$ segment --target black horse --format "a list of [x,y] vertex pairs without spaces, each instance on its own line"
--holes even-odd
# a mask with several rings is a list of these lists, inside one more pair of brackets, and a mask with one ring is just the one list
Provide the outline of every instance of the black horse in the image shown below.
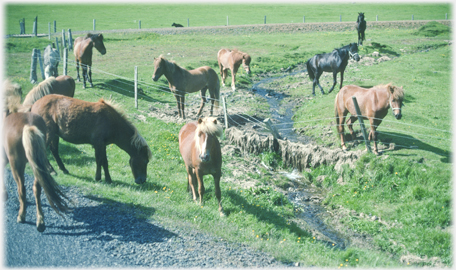
[[315,95],[315,86],[318,85],[323,95],[325,93],[320,85],[319,79],[323,72],[333,72],[333,85],[328,93],[332,92],[337,82],[337,73],[340,72],[341,76],[340,88],[342,88],[344,71],[348,63],[349,57],[356,61],[360,60],[358,53],[358,47],[356,43],[352,43],[338,49],[334,49],[331,53],[318,54],[314,56],[307,61],[307,69],[310,79],[313,80],[312,95],[316,96]]
[[177,27],[183,27],[183,25],[174,23],[173,22],[172,26]]
[[366,22],[364,19],[364,13],[359,13],[356,23],[356,27],[358,34],[358,46],[363,45],[362,43],[365,38]]

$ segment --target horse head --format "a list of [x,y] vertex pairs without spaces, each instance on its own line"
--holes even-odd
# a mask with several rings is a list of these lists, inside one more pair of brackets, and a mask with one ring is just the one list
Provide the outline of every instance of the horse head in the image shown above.
[[353,60],[358,62],[360,59],[359,55],[358,54],[358,47],[357,43],[351,43],[349,46],[349,50],[348,48],[350,58],[353,59]]
[[245,54],[243,55],[243,59],[242,61],[243,67],[247,74],[250,74],[251,73],[250,66],[249,66],[251,61],[251,57],[247,54]]
[[195,145],[198,152],[198,157],[202,163],[206,163],[211,161],[211,154],[212,150],[215,146],[217,141],[217,136],[221,136],[223,130],[221,126],[217,125],[217,119],[214,117],[209,117],[205,118],[198,118],[198,126],[195,132]]
[[358,17],[357,22],[361,22],[364,21],[364,13],[360,13],[362,12],[358,13],[359,14]]
[[92,41],[95,48],[103,55],[107,54],[106,53],[106,49],[103,42],[103,35],[101,34],[97,34],[99,35],[93,35],[92,37]]
[[158,81],[158,80],[164,73],[164,69],[166,68],[164,58],[160,56],[161,57],[155,58],[154,59],[154,69],[153,78],[152,76],[153,81]]
[[389,105],[392,110],[394,115],[397,120],[400,120],[402,116],[401,109],[401,108],[404,104],[403,103],[404,94],[402,86],[400,87],[392,86],[391,84],[387,86],[388,89],[390,94],[389,99]]
[[129,162],[133,175],[136,184],[142,184],[146,181],[147,175],[147,167],[148,163],[152,157],[151,151],[144,138],[135,130],[135,134],[132,139],[132,143],[134,147],[134,151],[130,152],[130,158]]

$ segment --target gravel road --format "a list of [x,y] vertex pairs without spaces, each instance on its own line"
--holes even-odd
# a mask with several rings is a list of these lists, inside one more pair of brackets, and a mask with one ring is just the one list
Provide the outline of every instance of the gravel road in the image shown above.
[[8,200],[4,203],[4,264],[8,267],[175,267],[188,268],[192,267],[207,268],[286,267],[287,265],[279,262],[269,255],[254,250],[241,244],[227,242],[221,239],[189,229],[167,228],[155,221],[140,219],[136,218],[130,207],[114,201],[108,201],[85,196],[76,187],[64,187],[65,192],[75,204],[72,212],[67,215],[65,219],[56,214],[49,205],[45,195],[42,196],[43,209],[45,217],[46,229],[42,234],[38,232],[35,225],[36,217],[36,210],[35,201],[32,190],[33,176],[26,175],[27,205],[26,223],[21,224],[16,222],[19,205],[16,184],[10,172],[7,168],[3,174],[7,182]]

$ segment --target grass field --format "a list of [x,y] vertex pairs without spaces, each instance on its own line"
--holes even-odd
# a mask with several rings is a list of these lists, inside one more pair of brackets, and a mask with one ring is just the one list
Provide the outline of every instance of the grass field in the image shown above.
[[[187,68],[209,65],[217,70],[216,52],[223,47],[238,47],[252,56],[252,76],[240,73],[241,91],[247,93],[252,84],[267,75],[281,74],[281,68],[301,65],[313,55],[356,40],[356,32],[279,33],[240,35],[163,35],[144,33],[105,33],[106,56],[94,53],[94,88],[82,89],[82,83],[77,83],[75,98],[91,101],[109,97],[122,105],[128,117],[146,139],[153,153],[153,158],[149,164],[147,184],[135,185],[128,165],[128,155],[112,144],[107,149],[113,185],[94,181],[95,165],[93,149],[88,145],[74,145],[60,141],[60,154],[71,175],[60,174],[55,178],[61,184],[78,186],[89,194],[120,202],[137,210],[138,218],[153,219],[183,227],[190,226],[216,235],[233,242],[240,242],[264,251],[285,262],[300,262],[302,266],[335,267],[366,267],[435,266],[452,266],[451,211],[452,168],[451,151],[451,105],[452,51],[447,41],[452,39],[447,30],[436,36],[423,36],[418,29],[376,29],[368,32],[368,40],[359,52],[363,56],[379,50],[381,54],[391,56],[392,60],[369,66],[349,64],[343,84],[374,85],[391,82],[404,86],[406,95],[402,121],[397,121],[389,114],[380,127],[380,140],[391,138],[397,147],[381,156],[366,153],[353,169],[346,167],[339,173],[331,166],[321,166],[302,173],[304,177],[325,192],[324,205],[337,216],[340,228],[356,232],[371,240],[368,248],[353,245],[343,249],[314,238],[311,232],[302,229],[294,222],[296,209],[271,184],[248,189],[222,182],[222,199],[227,218],[219,219],[211,176],[206,179],[205,207],[194,204],[186,193],[186,174],[178,149],[177,135],[182,125],[164,122],[148,115],[149,107],[175,106],[175,99],[166,91],[159,91],[168,84],[164,78],[152,83],[153,58],[162,54]],[[265,14],[273,22],[289,22],[302,20],[302,16],[291,17],[295,5],[255,5],[255,12],[241,17],[237,8],[225,4],[222,16],[217,5],[188,5],[184,11],[177,11],[173,5],[153,5],[109,6],[93,5],[90,13],[71,21],[85,6],[60,5],[50,10],[47,5],[6,5],[7,34],[16,33],[19,18],[26,17],[26,24],[36,16],[57,19],[59,29],[91,30],[92,19],[97,16],[97,29],[136,28],[134,20],[141,19],[143,27],[166,27],[173,22],[185,24],[188,16],[192,26],[224,25],[228,15],[232,24],[261,24]],[[306,73],[301,76],[283,78],[276,87],[294,99],[308,97],[295,110],[295,128],[306,128],[306,134],[320,143],[334,148],[340,146],[333,125],[334,94],[311,98],[309,80]],[[445,12],[452,19],[450,5],[393,5],[363,4],[349,11],[353,4],[337,4],[325,11],[318,5],[301,5],[306,11],[306,23],[324,18],[328,21],[338,21],[341,9],[343,18],[355,18],[358,10],[366,12],[369,21],[377,14],[385,20],[407,19],[413,14],[418,19],[443,19]],[[30,57],[33,48],[44,48],[48,43],[47,38],[13,39],[4,40],[6,76],[21,84],[25,95],[33,86],[29,81]],[[144,91],[138,110],[134,109],[132,95],[134,66],[138,66],[140,84]],[[224,176],[234,176],[227,164],[252,157],[225,157],[223,169]],[[169,9],[173,16],[167,21],[146,11],[156,9]],[[210,14],[199,22],[187,14]],[[332,136],[319,136],[329,127],[334,131]],[[70,60],[69,75],[77,76]],[[47,24],[41,25],[38,32],[47,32]],[[320,176],[325,176],[323,182],[314,181]],[[273,9],[277,17],[265,13]],[[53,157],[49,155],[51,163],[56,167]],[[143,14],[151,20],[139,18]],[[381,218],[375,220],[363,216]],[[251,21],[258,16],[259,22]],[[362,144],[354,149],[365,148]],[[121,14],[114,19],[112,14]],[[279,168],[289,171],[293,168]]]

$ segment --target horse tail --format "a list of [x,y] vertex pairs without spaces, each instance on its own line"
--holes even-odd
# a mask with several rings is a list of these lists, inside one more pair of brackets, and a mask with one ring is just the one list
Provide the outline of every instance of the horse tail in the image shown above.
[[215,74],[217,79],[214,95],[215,95],[215,105],[217,109],[219,107],[220,93],[220,81],[217,74]]
[[307,71],[309,76],[311,80],[314,80],[315,76],[312,70],[310,62],[312,58],[310,58],[306,63],[307,67]]
[[69,77],[68,80],[67,80],[70,85],[71,90],[70,97],[74,97],[75,87],[75,82],[73,78]]
[[46,147],[43,133],[35,126],[25,125],[23,129],[22,141],[26,156],[32,168],[35,177],[41,187],[42,187],[51,206],[60,216],[62,212],[67,212],[68,210],[67,197],[59,187],[57,183],[52,177],[47,169],[47,165],[48,161],[46,155]]

